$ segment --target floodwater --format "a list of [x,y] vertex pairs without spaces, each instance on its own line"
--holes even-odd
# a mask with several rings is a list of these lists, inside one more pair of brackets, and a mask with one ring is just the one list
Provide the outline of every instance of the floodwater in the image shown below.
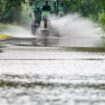
[[31,47],[23,46],[11,46],[13,45],[6,47],[2,48],[1,47],[2,51],[0,54],[0,105],[105,105],[105,52],[101,52],[97,50],[96,52],[86,50],[85,52],[81,51],[77,51],[67,48],[69,49],[62,47],[35,47],[29,46]]
[[[102,30],[96,24],[80,17],[81,16],[75,15],[70,15],[64,17],[60,19],[55,18],[51,18],[52,25],[56,33],[60,35],[59,37],[53,36],[48,36],[48,40],[43,41],[49,46],[45,47],[41,47],[40,42],[36,40],[36,37],[30,36],[31,35],[22,28],[7,30],[6,31],[8,35],[12,35],[16,38],[4,41],[0,41],[0,105],[105,105],[105,47],[104,49],[105,42],[105,38],[101,38],[100,34]],[[36,46],[32,46],[34,41],[39,43],[40,48],[35,42]]]

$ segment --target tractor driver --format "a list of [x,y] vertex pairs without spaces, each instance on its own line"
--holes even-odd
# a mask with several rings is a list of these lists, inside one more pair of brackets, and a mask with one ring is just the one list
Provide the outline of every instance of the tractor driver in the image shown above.
[[48,0],[46,0],[45,3],[45,4],[42,8],[42,19],[44,22],[44,28],[47,28],[48,26],[48,18],[50,14],[51,9],[48,3]]
[[48,5],[48,1],[45,1],[45,4],[42,9],[44,11],[50,12],[51,10],[50,6]]

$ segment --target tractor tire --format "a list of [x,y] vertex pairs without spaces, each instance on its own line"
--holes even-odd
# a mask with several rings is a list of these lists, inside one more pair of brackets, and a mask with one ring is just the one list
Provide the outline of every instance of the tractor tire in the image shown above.
[[34,36],[36,32],[40,25],[39,22],[38,23],[35,19],[32,23],[31,28],[31,32]]
[[36,32],[35,25],[32,24],[31,27],[31,31],[32,35],[35,35]]

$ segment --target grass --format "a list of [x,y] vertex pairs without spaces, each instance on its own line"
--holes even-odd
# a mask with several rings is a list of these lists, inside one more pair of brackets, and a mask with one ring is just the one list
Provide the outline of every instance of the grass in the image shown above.
[[6,30],[15,29],[17,25],[18,24],[13,23],[15,24],[4,24],[0,23],[0,32],[2,32]]
[[13,23],[15,24],[4,24],[0,23],[0,40],[5,40],[10,38],[13,37],[7,34],[4,33],[7,32],[8,32],[12,30],[16,30],[17,28],[17,24]]
[[105,47],[64,47],[64,50],[67,51],[73,51],[86,52],[105,52]]
[[11,36],[4,34],[0,34],[0,40],[5,40],[11,38]]

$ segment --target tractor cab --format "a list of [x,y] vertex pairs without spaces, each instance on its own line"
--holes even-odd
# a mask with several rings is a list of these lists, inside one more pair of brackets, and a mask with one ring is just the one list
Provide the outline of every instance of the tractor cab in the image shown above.
[[29,0],[29,4],[31,12],[32,21],[31,30],[32,30],[32,34],[35,35],[36,31],[39,27],[43,27],[40,29],[44,30],[48,30],[49,24],[48,25],[49,21],[48,23],[48,18],[50,15],[63,16],[64,12],[64,5],[63,0]]

